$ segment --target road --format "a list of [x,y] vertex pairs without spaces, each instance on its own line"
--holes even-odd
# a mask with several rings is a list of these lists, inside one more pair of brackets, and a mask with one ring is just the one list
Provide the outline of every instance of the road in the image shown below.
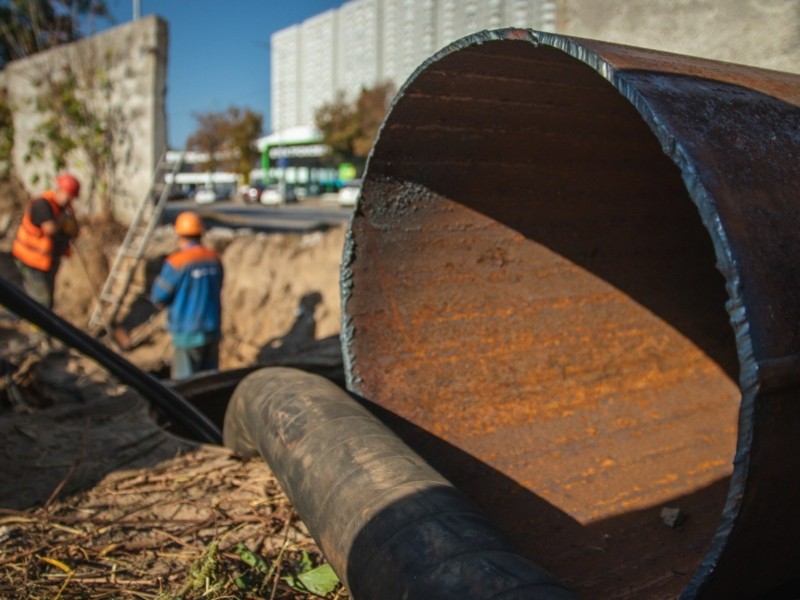
[[191,200],[171,201],[166,205],[161,222],[173,223],[178,213],[187,210],[193,210],[199,212],[208,227],[223,226],[234,228],[243,228],[267,232],[299,232],[316,230],[348,222],[353,207],[341,207],[334,201],[318,198],[306,198],[299,202],[276,206],[269,206],[258,204],[247,204],[237,201],[222,201],[206,204],[198,204]]

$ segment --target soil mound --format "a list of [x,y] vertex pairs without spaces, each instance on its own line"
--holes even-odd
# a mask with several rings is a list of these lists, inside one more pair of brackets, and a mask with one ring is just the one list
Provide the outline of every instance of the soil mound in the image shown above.
[[[100,366],[69,349],[35,343],[36,330],[0,308],[0,431],[6,441],[0,460],[0,597],[119,597],[129,594],[160,598],[261,597],[292,599],[319,597],[301,590],[300,576],[323,562],[319,551],[263,461],[242,461],[224,449],[198,445],[167,433],[138,395],[115,382]],[[220,251],[225,269],[223,296],[223,338],[220,355],[222,370],[265,364],[289,364],[296,358],[324,363],[336,373],[341,366],[339,284],[339,268],[345,227],[306,234],[258,234],[219,229],[208,231],[205,241]],[[81,218],[82,229],[71,256],[64,261],[56,283],[54,312],[86,331],[91,313],[126,229],[109,220]],[[158,228],[136,272],[118,321],[138,339],[135,349],[122,355],[138,366],[157,375],[167,372],[172,352],[163,313],[157,314],[146,298],[165,257],[177,247],[172,227]],[[0,276],[19,285],[19,276],[9,251],[28,197],[19,182],[0,181]],[[347,598],[341,584],[328,597]]]

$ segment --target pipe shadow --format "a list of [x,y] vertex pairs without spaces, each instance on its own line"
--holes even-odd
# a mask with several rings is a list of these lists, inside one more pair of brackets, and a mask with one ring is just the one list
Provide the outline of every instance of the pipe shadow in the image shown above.
[[[79,387],[72,379],[62,378],[57,388],[50,389],[49,398],[58,397],[46,408],[28,408],[0,414],[0,433],[4,441],[4,450],[0,455],[0,508],[21,511],[44,505],[52,498],[66,496],[91,487],[113,471],[149,467],[174,457],[177,453],[196,447],[196,443],[165,432],[153,417],[147,402],[130,389],[114,395],[106,389],[94,389],[83,384]],[[42,368],[49,368],[52,372],[64,373],[64,365],[55,367],[51,361],[67,359],[56,355],[43,357]]]
[[[635,597],[648,598],[677,597],[701,561],[718,524],[721,506],[729,484],[727,478],[673,499],[661,505],[583,524],[530,490],[466,452],[372,402],[350,393],[402,440],[459,489],[505,534],[522,556],[545,569],[585,600],[598,599],[629,598],[632,590],[638,590]],[[666,506],[678,508],[686,519],[677,529],[666,525],[661,516],[661,509]],[[356,564],[364,558],[361,553],[374,551],[369,540],[365,538],[355,542],[352,550]]]
[[295,319],[287,332],[280,336],[268,340],[260,350],[257,356],[257,362],[261,364],[269,364],[276,358],[289,353],[303,352],[313,348],[316,343],[316,332],[317,324],[315,314],[316,307],[322,303],[323,297],[319,291],[314,291],[301,296],[295,314]]
[[256,363],[260,366],[287,366],[297,368],[325,376],[340,385],[344,386],[343,359],[339,335],[333,335],[317,340],[317,325],[315,310],[323,301],[323,295],[318,291],[313,291],[301,296],[295,314],[295,320],[287,331],[282,335],[268,340],[259,351],[256,357]]

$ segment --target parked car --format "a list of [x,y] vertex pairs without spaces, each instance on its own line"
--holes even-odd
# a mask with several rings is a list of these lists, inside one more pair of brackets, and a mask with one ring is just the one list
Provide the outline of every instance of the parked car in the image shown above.
[[220,201],[224,200],[228,200],[234,196],[236,192],[235,186],[228,184],[221,184],[214,187],[217,200]]
[[[170,201],[184,200],[189,198],[189,192],[181,186],[173,185],[168,196],[167,200]],[[158,200],[158,198],[155,199]]]
[[305,189],[299,186],[293,185],[285,185],[284,192],[284,196],[285,202],[290,203],[297,202],[305,196],[300,193],[305,191]]
[[293,190],[297,201],[301,201],[308,197],[308,188],[304,186],[294,186]]
[[293,189],[287,186],[282,189],[279,184],[270,184],[265,187],[260,196],[260,203],[267,205],[281,205],[290,202],[296,202],[297,198]]
[[203,187],[197,189],[194,195],[194,201],[199,204],[212,203],[218,200],[216,191],[210,187]]
[[338,202],[340,206],[351,206],[355,205],[361,189],[361,179],[355,179],[344,182],[338,193]]
[[261,195],[265,188],[265,186],[261,183],[255,183],[245,189],[243,195],[243,199],[245,203],[255,203],[260,201]]

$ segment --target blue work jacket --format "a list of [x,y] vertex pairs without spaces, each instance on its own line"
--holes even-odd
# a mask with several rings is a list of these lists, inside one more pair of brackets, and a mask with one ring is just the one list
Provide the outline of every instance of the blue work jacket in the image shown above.
[[180,250],[168,256],[151,290],[151,300],[154,304],[169,306],[168,321],[168,328],[173,337],[184,337],[196,334],[218,335],[221,329],[221,291],[223,280],[223,268],[218,255],[214,250],[197,243]]

